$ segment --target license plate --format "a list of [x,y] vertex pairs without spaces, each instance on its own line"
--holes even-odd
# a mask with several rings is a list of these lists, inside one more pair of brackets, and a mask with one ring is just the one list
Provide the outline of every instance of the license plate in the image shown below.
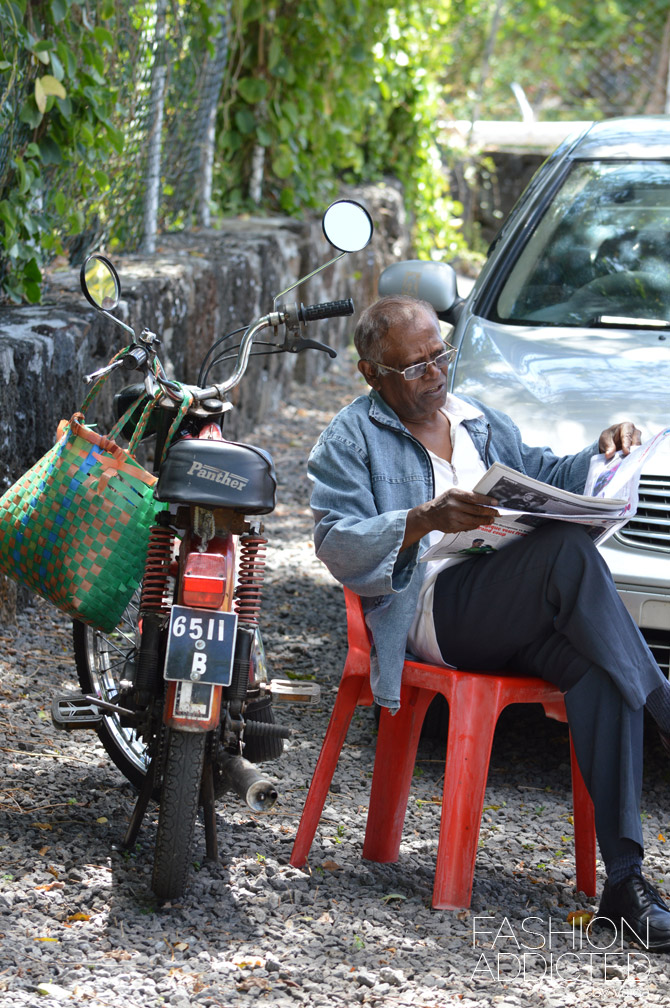
[[237,622],[237,613],[197,609],[181,606],[173,606],[171,615],[164,675],[167,680],[212,684],[226,686],[231,683]]

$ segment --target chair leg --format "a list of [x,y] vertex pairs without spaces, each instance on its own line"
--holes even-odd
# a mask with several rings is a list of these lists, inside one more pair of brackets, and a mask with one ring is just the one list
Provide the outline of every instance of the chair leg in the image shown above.
[[439,909],[457,909],[470,907],[477,848],[493,738],[500,710],[500,701],[487,677],[473,675],[457,680],[451,697],[442,809],[432,905]]
[[392,717],[387,709],[383,709],[380,718],[363,853],[365,859],[379,863],[388,863],[397,861],[418,744],[426,711],[435,694],[432,690],[412,688],[403,693],[400,710]]
[[570,742],[573,801],[573,814],[577,888],[590,897],[596,896],[596,841],[593,803],[587,789],[577,762],[571,737]]
[[330,786],[351,721],[355,709],[366,682],[363,677],[353,676],[348,679],[343,679],[336,698],[300,820],[289,863],[296,868],[304,865],[316,832]]

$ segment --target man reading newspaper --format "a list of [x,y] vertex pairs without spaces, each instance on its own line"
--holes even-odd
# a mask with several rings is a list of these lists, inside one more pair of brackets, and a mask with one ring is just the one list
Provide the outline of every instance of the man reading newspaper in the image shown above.
[[482,529],[498,519],[497,498],[472,490],[494,461],[556,488],[581,494],[593,455],[628,454],[641,435],[631,421],[606,429],[592,445],[560,459],[550,449],[527,446],[510,417],[471,399],[447,395],[447,371],[456,351],[444,344],[432,306],[409,298],[388,296],[364,311],[354,332],[360,370],[372,390],[341,410],[322,434],[309,457],[316,552],[337,579],[361,596],[373,641],[371,683],[376,702],[393,710],[399,707],[401,673],[405,649],[438,665],[485,669],[513,668],[516,672],[541,676],[562,690],[579,765],[594,803],[598,843],[608,873],[598,915],[633,926],[647,947],[670,951],[670,909],[642,874],[643,839],[639,811],[642,770],[643,713],[645,706],[657,723],[665,742],[670,743],[670,687],[618,596],[610,574],[586,529],[576,522],[548,521],[503,549],[482,550],[471,534],[463,552],[428,563],[420,562],[421,552],[445,535]]

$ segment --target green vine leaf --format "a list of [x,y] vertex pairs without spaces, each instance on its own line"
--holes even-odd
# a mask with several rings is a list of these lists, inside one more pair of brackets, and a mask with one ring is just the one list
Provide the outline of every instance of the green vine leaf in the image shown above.
[[263,100],[267,97],[268,89],[267,81],[261,79],[248,77],[239,80],[237,86],[239,93],[244,100],[251,104],[257,103]]
[[36,103],[39,110],[43,115],[46,110],[47,102],[47,98],[51,95],[62,99],[66,99],[66,91],[62,84],[53,75],[45,75],[36,79],[34,94]]
[[19,112],[19,120],[34,129],[42,122],[42,114],[39,110],[34,102],[26,101]]
[[66,16],[68,12],[69,3],[64,0],[51,0],[51,11],[53,19],[56,24],[62,21]]

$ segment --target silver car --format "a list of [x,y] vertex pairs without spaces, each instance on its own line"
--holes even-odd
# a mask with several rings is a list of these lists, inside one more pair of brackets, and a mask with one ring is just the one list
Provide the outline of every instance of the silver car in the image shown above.
[[[559,454],[574,452],[592,441],[604,427],[626,418],[636,421],[645,439],[670,424],[670,116],[622,118],[596,123],[564,142],[539,170],[502,227],[489,252],[488,259],[467,300],[459,299],[454,271],[445,264],[414,261],[392,264],[380,278],[380,293],[407,293],[433,302],[441,318],[455,327],[448,339],[460,350],[449,375],[452,392],[468,394],[505,411],[516,421],[527,444],[548,444]],[[641,629],[662,669],[668,674],[670,658],[670,451],[666,442],[643,470],[638,514],[601,548],[625,605]]]

